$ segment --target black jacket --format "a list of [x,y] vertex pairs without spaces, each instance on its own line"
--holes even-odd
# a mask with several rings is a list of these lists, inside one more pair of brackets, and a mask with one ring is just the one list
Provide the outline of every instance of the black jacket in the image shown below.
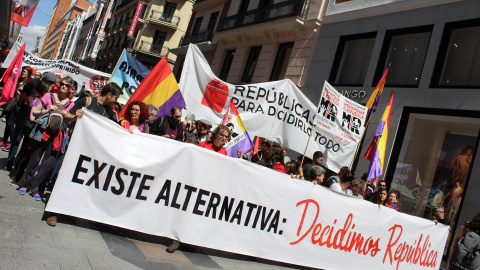
[[[170,116],[163,116],[165,117],[160,117],[156,119],[153,123],[150,128],[149,133],[152,134],[160,136],[167,134],[167,125],[169,124],[168,117]],[[183,126],[180,121],[178,124],[177,122],[177,135],[175,139],[179,141],[183,141]]]

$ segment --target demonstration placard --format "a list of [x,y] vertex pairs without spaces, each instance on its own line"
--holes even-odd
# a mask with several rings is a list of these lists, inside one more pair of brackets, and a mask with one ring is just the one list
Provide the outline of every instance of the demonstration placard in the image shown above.
[[[365,119],[367,109],[363,106],[352,101],[340,94],[326,82],[321,101],[322,106],[318,108],[299,90],[291,80],[284,80],[244,85],[233,85],[220,80],[215,76],[208,63],[197,46],[191,43],[186,56],[179,86],[186,103],[187,108],[199,119],[207,119],[216,125],[221,123],[225,110],[231,99],[235,104],[249,134],[266,138],[300,153],[304,153],[308,138],[311,133],[311,141],[307,150],[306,155],[311,158],[315,151],[323,151],[326,166],[335,172],[344,166],[350,166],[364,130],[363,123]],[[320,111],[324,106],[328,107],[324,111]]]
[[128,53],[128,51],[124,49],[122,54],[114,70],[110,79],[110,82],[114,82],[118,84],[123,90],[123,94],[119,97],[118,102],[122,104],[126,104],[138,86],[148,74],[149,74],[150,70]]
[[334,269],[439,269],[448,233],[448,227],[428,220],[408,215],[359,199],[339,194],[306,181],[292,179],[287,175],[244,160],[228,157],[200,147],[148,134],[133,134],[112,122],[87,110],[78,121],[56,184],[49,200],[46,211],[61,213],[154,235],[177,239],[182,242],[230,252],[316,268]]
[[[29,66],[33,68],[35,72],[43,73],[49,71],[55,73],[57,77],[62,78],[70,76],[79,84],[78,89],[79,92],[83,83],[86,82],[86,88],[98,93],[100,92],[104,85],[108,82],[110,75],[84,66],[72,61],[63,59],[59,60],[49,60],[40,58],[25,49],[22,66]],[[10,55],[15,55],[18,51],[20,47],[19,43],[15,43],[6,60],[3,66],[7,66],[11,63]]]

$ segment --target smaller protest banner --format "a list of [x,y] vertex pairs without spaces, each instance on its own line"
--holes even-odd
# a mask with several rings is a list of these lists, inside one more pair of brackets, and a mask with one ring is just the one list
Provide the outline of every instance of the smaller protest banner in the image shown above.
[[122,104],[126,104],[129,99],[146,76],[149,74],[150,70],[128,53],[128,51],[124,49],[122,54],[110,78],[110,82],[114,82],[118,84],[123,90],[123,95],[119,96],[118,102]]
[[[29,51],[25,50],[23,57],[23,61],[22,66],[29,66],[38,72],[43,73],[49,71],[55,73],[57,77],[62,78],[69,76],[73,78],[78,84],[80,87],[85,81],[86,85],[86,88],[98,93],[100,92],[103,87],[108,81],[110,77],[110,74],[104,73],[84,66],[72,61],[63,59],[57,60],[49,60],[38,57]],[[16,43],[12,48],[4,63],[4,66],[10,65],[14,57],[9,58],[12,53],[14,55],[19,51],[20,45]]]

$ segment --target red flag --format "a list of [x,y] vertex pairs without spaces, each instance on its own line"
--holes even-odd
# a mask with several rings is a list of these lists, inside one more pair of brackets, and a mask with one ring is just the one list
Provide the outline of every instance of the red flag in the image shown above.
[[38,4],[38,1],[36,1],[32,8],[16,3],[14,9],[11,14],[11,20],[23,26],[28,27],[29,23]]
[[0,98],[0,106],[4,104],[11,98],[13,98],[18,80],[19,76],[20,76],[23,59],[25,47],[25,42],[15,56],[12,62],[7,69],[1,79],[5,83]]

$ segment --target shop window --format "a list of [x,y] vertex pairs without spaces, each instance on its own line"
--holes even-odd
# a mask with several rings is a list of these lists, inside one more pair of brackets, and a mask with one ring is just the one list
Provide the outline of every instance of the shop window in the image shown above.
[[473,20],[451,23],[446,25],[445,28],[442,41],[437,59],[437,63],[432,80],[432,87],[457,88],[480,88],[480,19]]
[[480,127],[480,112],[423,108],[417,108],[405,107],[401,118],[385,178],[390,188],[400,191],[401,196],[398,201],[399,211],[412,215],[425,218],[431,218],[433,207],[444,207],[445,216],[441,223],[448,225],[452,228],[451,232],[455,232],[464,194],[469,185],[469,177],[478,143]]
[[274,80],[284,79],[292,51],[293,50],[294,42],[287,42],[289,43],[284,43],[280,44],[278,50],[275,61],[273,66],[272,71],[270,78],[270,81],[276,81]]
[[335,85],[352,86],[363,86],[366,74],[375,42],[376,33],[366,33],[366,34],[343,36],[340,40],[329,80],[331,82]]
[[229,72],[232,64],[236,49],[232,49],[227,51],[225,56],[224,63],[223,63],[219,78],[224,81],[226,81],[228,77]]
[[381,53],[379,63],[376,70],[375,77],[371,87],[375,87],[390,62],[391,66],[385,86],[394,87],[418,87],[420,81],[432,30],[432,26],[421,27],[387,31]]
[[256,47],[252,47],[245,67],[241,82],[246,83],[251,83],[252,78],[257,65],[262,46],[258,46]]

